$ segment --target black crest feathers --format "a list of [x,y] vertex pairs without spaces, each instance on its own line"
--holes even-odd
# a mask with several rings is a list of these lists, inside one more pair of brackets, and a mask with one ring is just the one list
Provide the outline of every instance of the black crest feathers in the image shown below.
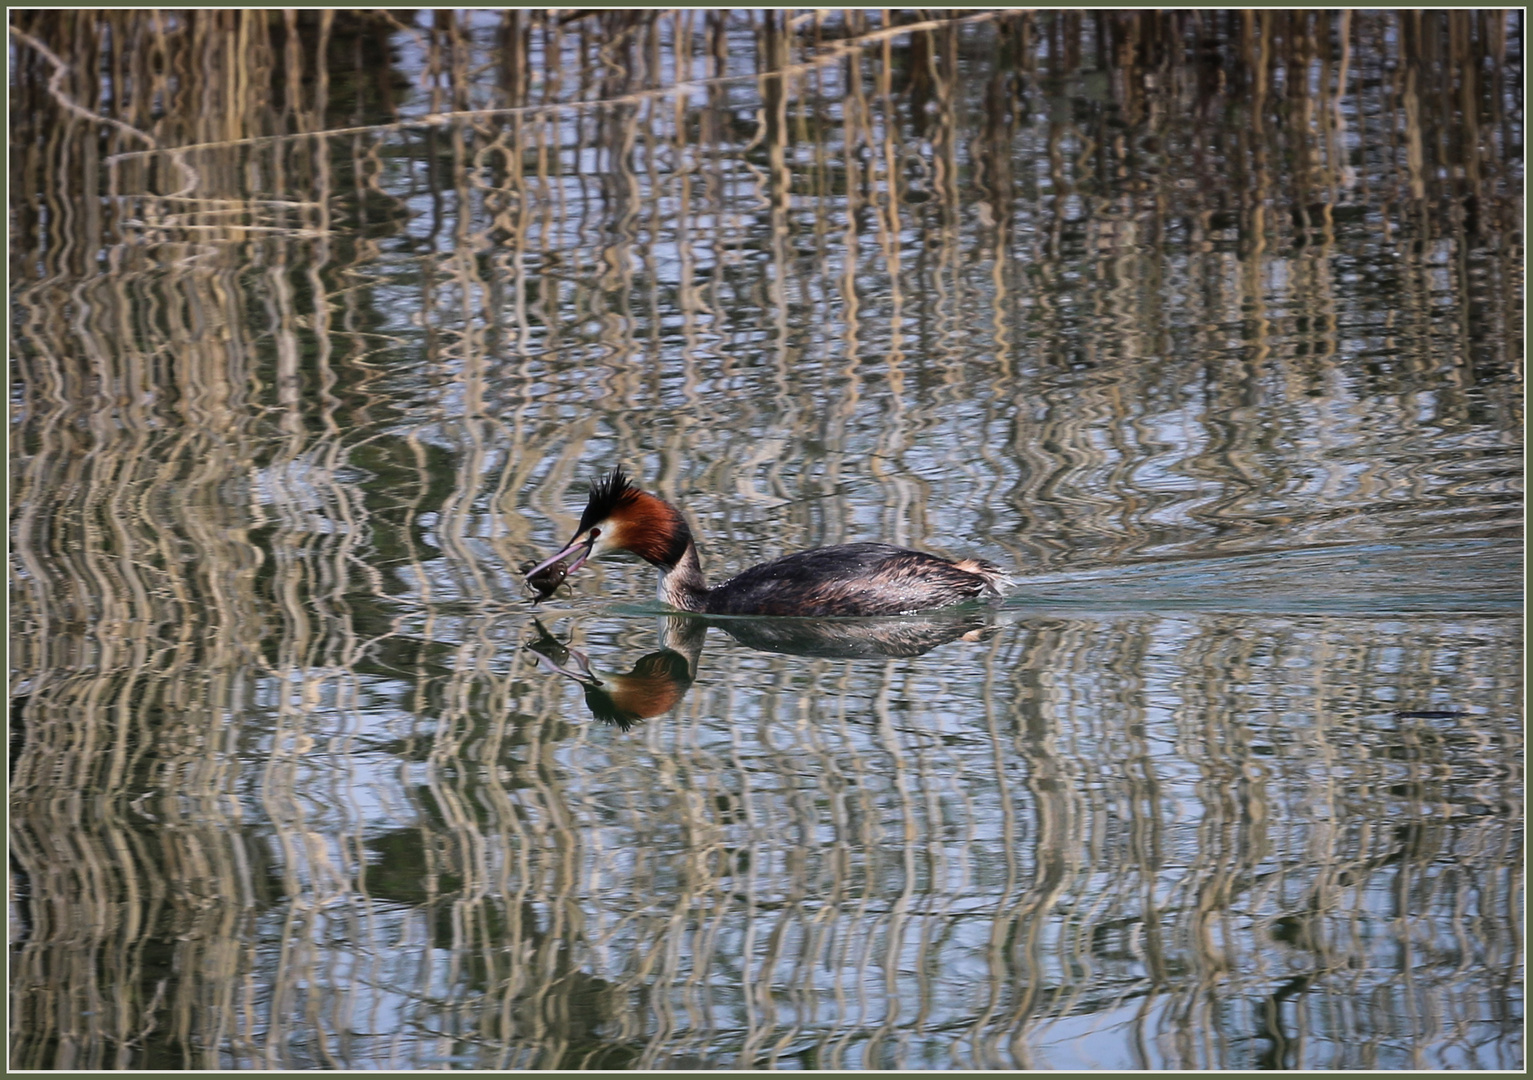
[[640,489],[633,485],[621,468],[617,466],[604,478],[600,478],[591,482],[589,498],[578,528],[578,533],[583,533],[612,515],[618,508],[633,503],[641,494]]

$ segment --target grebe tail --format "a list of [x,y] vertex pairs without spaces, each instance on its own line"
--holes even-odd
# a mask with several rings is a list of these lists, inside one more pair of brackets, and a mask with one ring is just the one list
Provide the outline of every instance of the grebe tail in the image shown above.
[[657,599],[683,611],[725,615],[866,616],[907,614],[976,599],[998,600],[1011,581],[1000,567],[980,559],[952,561],[929,554],[879,543],[858,543],[810,549],[754,567],[711,589],[703,574],[691,530],[681,513],[665,501],[634,486],[619,468],[592,484],[589,499],[574,536],[562,550],[527,573],[528,582],[543,582],[551,574],[565,578],[592,557],[611,551],[628,551],[646,560],[660,571]]

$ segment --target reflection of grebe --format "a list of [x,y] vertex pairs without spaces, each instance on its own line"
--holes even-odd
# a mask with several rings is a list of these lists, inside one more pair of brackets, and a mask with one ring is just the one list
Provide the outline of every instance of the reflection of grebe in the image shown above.
[[944,643],[959,640],[978,643],[999,630],[989,610],[959,609],[913,616],[860,619],[790,618],[735,618],[715,621],[691,615],[665,615],[659,621],[660,649],[641,657],[626,674],[615,672],[596,673],[585,654],[551,634],[537,618],[532,619],[538,636],[525,645],[546,669],[581,685],[588,709],[596,719],[627,730],[636,723],[675,709],[696,679],[705,636],[710,625],[721,628],[745,646],[769,652],[829,658],[864,659],[918,656]]
[[668,712],[679,703],[693,683],[707,623],[679,617],[666,617],[661,626],[662,648],[641,658],[627,674],[605,673],[605,678],[597,675],[586,656],[551,634],[537,619],[533,620],[539,636],[525,646],[548,670],[571,679],[583,688],[588,709],[597,720],[615,725],[625,731],[640,721]]
[[658,599],[680,610],[723,615],[859,616],[893,615],[938,608],[973,599],[997,599],[1009,579],[996,565],[974,558],[954,562],[933,555],[878,543],[861,543],[815,548],[754,567],[711,589],[703,576],[691,530],[680,512],[668,503],[633,486],[619,468],[595,483],[575,535],[562,550],[527,573],[528,585],[543,597],[589,558],[610,551],[630,551],[660,569]]

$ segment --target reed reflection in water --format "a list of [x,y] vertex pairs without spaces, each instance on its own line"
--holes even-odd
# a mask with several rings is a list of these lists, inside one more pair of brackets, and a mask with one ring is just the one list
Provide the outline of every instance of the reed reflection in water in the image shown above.
[[[867,12],[16,12],[12,13],[11,1067],[16,1068],[1521,1068],[1521,12],[968,12],[953,18]],[[689,513],[714,576],[811,545],[873,539],[1006,563],[1023,582],[1008,608],[936,631],[800,633],[789,623],[656,624],[649,567],[593,563],[533,612],[517,571],[570,536],[588,479],[616,464]]]

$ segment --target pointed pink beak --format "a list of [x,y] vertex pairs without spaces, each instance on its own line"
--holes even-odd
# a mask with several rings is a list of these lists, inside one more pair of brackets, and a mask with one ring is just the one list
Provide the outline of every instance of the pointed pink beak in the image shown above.
[[596,539],[596,535],[588,534],[583,540],[578,536],[556,554],[527,572],[524,577],[529,579],[564,559],[574,552],[580,550],[579,557],[565,569],[566,576],[575,572],[589,559]]

